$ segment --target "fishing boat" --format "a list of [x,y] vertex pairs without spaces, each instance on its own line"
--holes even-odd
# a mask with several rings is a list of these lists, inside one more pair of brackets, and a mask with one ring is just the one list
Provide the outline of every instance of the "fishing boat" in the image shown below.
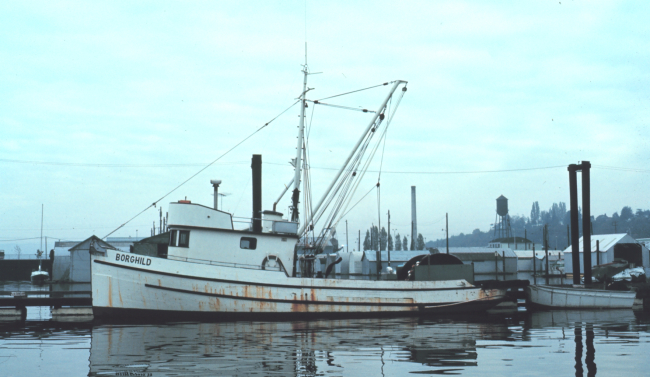
[[531,285],[527,287],[528,299],[533,306],[544,308],[581,309],[632,309],[636,297],[636,293],[631,291],[623,291],[605,290],[586,288],[539,285]]
[[32,284],[42,284],[47,280],[49,279],[49,273],[46,271],[42,271],[40,260],[39,263],[38,270],[32,271],[31,276],[31,280]]
[[[389,92],[375,111],[363,109],[372,118],[318,203],[312,203],[309,195],[300,192],[301,181],[309,179],[305,138],[305,110],[309,105],[329,105],[320,100],[308,100],[307,78],[309,73],[306,61],[303,70],[303,91],[296,102],[301,104],[293,178],[287,186],[280,182],[277,187],[285,187],[279,199],[292,187],[290,219],[275,210],[263,212],[261,189],[261,155],[252,155],[253,211],[250,225],[243,229],[235,229],[232,214],[219,210],[217,192],[220,181],[211,181],[214,188],[214,207],[206,206],[184,199],[169,204],[168,216],[169,243],[166,255],[157,257],[124,252],[116,249],[91,247],[93,312],[95,316],[108,318],[143,316],[149,318],[171,317],[176,319],[203,318],[208,320],[276,317],[281,318],[315,316],[356,316],[393,315],[486,310],[502,301],[506,290],[476,287],[465,279],[432,281],[366,280],[328,279],[313,273],[314,260],[331,237],[332,231],[350,207],[352,197],[387,130],[406,88],[407,81],[397,80],[376,86],[387,88]],[[299,215],[299,208],[306,215],[302,220]],[[320,233],[314,231],[321,220]]]

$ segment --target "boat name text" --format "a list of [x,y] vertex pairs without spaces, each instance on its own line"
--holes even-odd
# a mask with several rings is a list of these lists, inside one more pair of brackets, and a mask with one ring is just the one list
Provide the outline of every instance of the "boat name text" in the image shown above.
[[145,265],[151,265],[151,259],[149,258],[140,257],[132,255],[117,253],[116,256],[116,261],[128,262],[129,263]]

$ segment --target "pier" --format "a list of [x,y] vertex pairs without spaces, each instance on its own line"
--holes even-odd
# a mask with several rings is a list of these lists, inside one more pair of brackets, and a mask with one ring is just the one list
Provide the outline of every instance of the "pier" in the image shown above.
[[92,309],[92,302],[91,291],[0,291],[0,321],[20,321],[25,319],[27,307],[52,307],[52,317],[55,321],[66,322],[85,322],[93,320]]

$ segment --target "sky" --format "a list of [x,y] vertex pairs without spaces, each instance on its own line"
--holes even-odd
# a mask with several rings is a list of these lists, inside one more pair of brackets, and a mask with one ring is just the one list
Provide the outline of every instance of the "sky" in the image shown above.
[[[489,229],[495,218],[497,196],[508,197],[510,215],[528,216],[535,200],[543,211],[556,202],[569,202],[567,165],[590,160],[592,215],[611,215],[625,207],[648,209],[650,96],[650,5],[640,2],[531,1],[527,2],[431,1],[139,2],[29,1],[0,3],[0,248],[11,254],[16,244],[28,255],[39,249],[43,208],[43,235],[51,239],[82,240],[94,234],[102,238],[162,197],[161,201],[116,231],[112,236],[148,236],[160,208],[180,199],[211,206],[213,201],[211,179],[222,179],[223,209],[238,217],[251,218],[251,154],[263,155],[263,207],[268,210],[294,174],[288,162],[295,154],[299,110],[297,105],[169,195],[165,195],[290,106],[300,94],[306,41],[309,71],[309,97],[317,99],[398,79],[408,81],[408,89],[389,129],[382,157],[379,153],[354,198],[359,198],[377,183],[381,159],[381,197],[372,192],[339,223],[338,238],[353,246],[372,224],[386,226],[389,209],[392,233],[410,234],[410,186],[416,186],[418,231],[428,240],[444,237],[445,213],[449,214],[449,235]],[[369,114],[319,106],[309,109],[312,195],[319,198],[370,120]],[[387,93],[384,87],[330,100],[338,105],[376,109]],[[285,195],[277,209],[288,216],[289,195]]]

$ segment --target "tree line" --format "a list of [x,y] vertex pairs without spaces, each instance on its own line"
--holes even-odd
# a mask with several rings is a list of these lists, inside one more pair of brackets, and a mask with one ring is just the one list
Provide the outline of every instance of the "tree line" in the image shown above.
[[370,229],[367,230],[363,244],[363,250],[387,250],[391,251],[396,250],[396,251],[407,250],[424,250],[425,246],[424,238],[421,233],[419,233],[417,239],[409,244],[408,240],[406,236],[402,236],[397,232],[393,241],[393,236],[388,233],[383,226],[380,231],[378,227],[373,225]]

